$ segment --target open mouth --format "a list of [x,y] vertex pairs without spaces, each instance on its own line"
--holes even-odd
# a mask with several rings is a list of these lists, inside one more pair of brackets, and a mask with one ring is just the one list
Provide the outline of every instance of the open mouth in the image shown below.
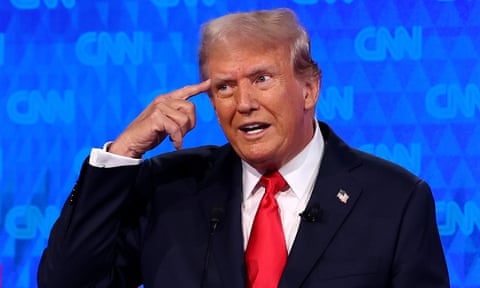
[[246,133],[247,134],[254,134],[259,133],[270,126],[270,124],[262,123],[254,123],[250,124],[244,125],[240,127],[240,130]]

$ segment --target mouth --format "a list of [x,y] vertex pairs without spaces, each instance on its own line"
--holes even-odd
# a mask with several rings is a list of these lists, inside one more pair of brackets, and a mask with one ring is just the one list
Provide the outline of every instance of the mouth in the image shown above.
[[249,135],[257,134],[260,133],[266,129],[270,126],[270,124],[264,123],[249,123],[251,124],[242,125],[239,129],[245,133]]

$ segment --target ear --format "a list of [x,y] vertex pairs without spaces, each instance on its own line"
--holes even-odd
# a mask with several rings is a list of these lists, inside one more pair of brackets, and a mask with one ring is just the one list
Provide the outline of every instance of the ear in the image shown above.
[[320,85],[319,77],[313,76],[304,79],[304,106],[305,104],[304,109],[307,110],[314,109],[317,103],[319,95]]

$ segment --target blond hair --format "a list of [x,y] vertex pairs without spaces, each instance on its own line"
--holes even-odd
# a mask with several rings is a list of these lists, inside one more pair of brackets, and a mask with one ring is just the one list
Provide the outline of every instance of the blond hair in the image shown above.
[[204,80],[208,78],[208,74],[206,64],[210,55],[209,52],[214,45],[224,41],[234,40],[232,39],[243,41],[247,44],[253,43],[269,47],[278,47],[282,45],[287,45],[290,52],[291,60],[296,75],[302,77],[317,77],[321,80],[321,71],[316,63],[312,60],[310,48],[310,41],[309,36],[305,29],[299,22],[296,15],[292,10],[284,8],[278,9],[236,13],[226,15],[206,23],[202,26],[201,33],[201,41],[199,51],[199,66],[201,79]]

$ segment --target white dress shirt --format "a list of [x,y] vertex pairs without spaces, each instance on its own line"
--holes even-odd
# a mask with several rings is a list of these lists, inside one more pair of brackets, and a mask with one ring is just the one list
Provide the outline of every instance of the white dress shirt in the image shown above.
[[[317,123],[314,136],[310,142],[302,151],[279,170],[280,174],[284,177],[289,186],[288,190],[277,193],[275,197],[279,206],[280,214],[288,253],[290,251],[300,224],[301,219],[299,215],[306,207],[307,203],[311,196],[323,154],[324,146],[324,142]],[[262,175],[247,163],[242,161],[243,200],[242,207],[242,224],[244,240],[244,250],[246,248],[255,216],[260,202],[266,189],[258,184]]]
[[[307,203],[311,196],[322,158],[324,149],[324,142],[317,122],[313,138],[309,144],[296,156],[279,170],[280,174],[284,177],[289,186],[288,190],[276,194],[276,198],[279,206],[281,219],[287,247],[288,251],[290,251],[300,224],[300,218],[299,214],[306,208]],[[253,221],[261,199],[264,193],[264,187],[257,185],[262,175],[252,167],[242,160],[242,174],[243,192],[242,215],[242,225],[244,241],[244,249],[246,249]],[[122,156],[107,152],[106,149],[110,142],[104,145],[103,149],[93,148],[91,151],[89,162],[91,166],[102,168],[108,168],[140,164],[142,160]]]

